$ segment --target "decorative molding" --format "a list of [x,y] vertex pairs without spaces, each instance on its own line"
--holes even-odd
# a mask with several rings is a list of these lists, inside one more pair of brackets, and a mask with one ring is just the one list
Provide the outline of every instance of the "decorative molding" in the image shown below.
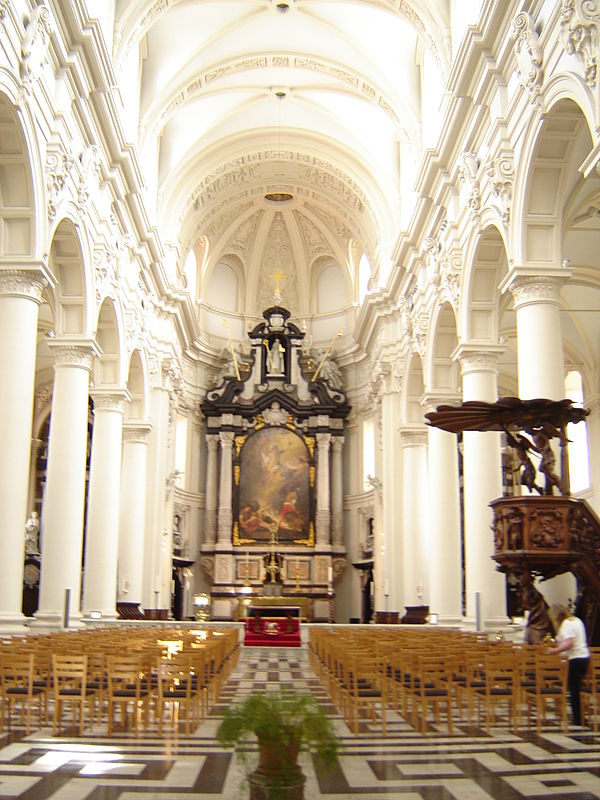
[[481,202],[480,187],[478,177],[478,171],[479,165],[477,159],[476,154],[470,151],[464,151],[461,155],[461,164],[459,167],[459,178],[465,185],[467,193],[467,205],[476,216],[480,210]]
[[52,142],[47,145],[45,167],[45,178],[47,194],[47,211],[48,219],[51,221],[55,218],[60,198],[64,191],[66,183],[74,163],[74,159],[72,155],[64,150],[64,148],[59,144]]
[[534,27],[531,15],[523,11],[515,17],[512,27],[512,35],[515,42],[515,52],[518,64],[518,70],[523,87],[529,92],[532,104],[539,109],[543,110],[543,103],[541,95],[541,90],[543,78],[543,53],[539,41],[539,36]]
[[126,409],[127,404],[130,397],[129,393],[124,391],[108,392],[101,389],[96,389],[90,393],[94,404],[94,414],[100,411],[106,411],[124,414]]
[[89,202],[90,194],[98,188],[101,175],[101,170],[100,149],[95,145],[88,145],[82,152],[79,158],[81,166],[81,175],[78,190],[78,201],[82,210],[86,208]]
[[428,442],[428,430],[424,427],[421,429],[416,429],[400,428],[399,431],[402,446],[406,448],[427,446]]
[[585,80],[590,89],[594,89],[598,80],[598,59],[600,40],[600,3],[596,0],[562,0],[562,5],[560,21],[564,48],[568,54],[577,56],[583,64]]
[[510,213],[512,205],[512,198],[514,179],[514,159],[512,151],[505,151],[499,156],[491,160],[487,168],[487,174],[491,181],[492,194],[499,200],[501,215],[503,222],[508,225],[510,218]]
[[278,402],[274,402],[271,406],[263,411],[263,418],[266,425],[277,426],[283,426],[286,424],[288,417],[288,412],[284,409],[281,408]]
[[4,18],[6,14],[9,4],[9,0],[0,0],[0,20],[1,22]]
[[35,399],[34,403],[35,413],[38,414],[43,409],[50,405],[53,392],[53,382],[49,382],[44,384],[38,388],[35,394]]
[[48,58],[48,47],[51,24],[50,12],[45,6],[40,5],[32,9],[29,21],[25,23],[25,31],[21,46],[21,56],[19,71],[26,91],[30,90],[34,81],[38,78]]

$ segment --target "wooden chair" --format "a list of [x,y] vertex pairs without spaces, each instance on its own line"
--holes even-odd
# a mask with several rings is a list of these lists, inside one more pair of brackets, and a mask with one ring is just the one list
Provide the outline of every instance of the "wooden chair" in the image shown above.
[[342,676],[341,681],[341,691],[342,703],[348,723],[355,735],[358,735],[358,726],[361,709],[369,710],[372,723],[377,724],[376,711],[379,707],[383,735],[387,736],[386,723],[386,717],[387,695],[385,674],[381,672],[376,658],[371,654],[362,654],[350,653],[341,663]]
[[53,653],[53,689],[54,695],[53,736],[59,731],[62,720],[63,707],[70,703],[73,709],[73,725],[79,720],[79,735],[83,735],[86,713],[86,709],[89,708],[91,721],[93,721],[95,705],[99,690],[93,686],[88,686],[88,655],[69,655]]
[[538,652],[536,656],[535,669],[535,686],[524,688],[524,696],[528,709],[528,724],[531,725],[531,711],[534,706],[536,710],[536,722],[538,735],[540,734],[542,722],[545,722],[548,703],[552,703],[557,717],[561,724],[563,731],[568,731],[567,704],[566,705],[568,661],[554,655],[548,655]]
[[171,710],[171,720],[176,733],[178,730],[180,713],[185,718],[185,735],[190,736],[190,722],[193,717],[196,700],[193,694],[193,676],[189,659],[185,658],[163,659],[158,661],[157,682],[157,691],[155,701],[155,714],[158,724],[158,736],[162,736],[163,720],[164,712],[169,706]]
[[436,722],[440,719],[440,706],[444,706],[446,711],[446,717],[449,733],[453,736],[453,720],[452,716],[453,698],[452,665],[445,663],[444,659],[439,656],[424,655],[420,654],[417,658],[415,671],[412,684],[412,695],[413,703],[412,716],[414,727],[418,729],[418,715],[421,717],[420,733],[425,734],[429,709],[433,709]]
[[598,716],[600,712],[600,652],[590,648],[590,660],[587,675],[581,690],[581,699],[582,721],[584,718],[596,733],[598,729]]
[[484,658],[484,686],[475,688],[474,693],[477,703],[478,724],[479,725],[482,706],[485,710],[486,730],[489,735],[491,724],[496,722],[496,707],[505,704],[507,708],[507,717],[515,734],[517,729],[519,714],[519,688],[518,673],[515,653],[509,648],[502,648],[497,651],[489,651]]
[[41,726],[43,710],[46,704],[46,688],[34,685],[35,674],[34,652],[21,654],[17,653],[2,654],[1,661],[1,691],[3,706],[3,710],[1,722],[1,730],[4,730],[5,721],[8,720],[8,728],[11,729],[12,713],[15,706],[21,705],[21,719],[25,718],[26,735],[30,733],[31,714],[33,705],[37,706],[38,718],[38,725]]
[[133,713],[135,737],[139,735],[140,723],[143,717],[144,727],[147,727],[149,706],[151,697],[150,688],[150,678],[143,658],[135,656],[110,656],[107,660],[107,736],[112,736],[116,707],[120,708],[120,716],[123,727],[127,728],[128,710]]

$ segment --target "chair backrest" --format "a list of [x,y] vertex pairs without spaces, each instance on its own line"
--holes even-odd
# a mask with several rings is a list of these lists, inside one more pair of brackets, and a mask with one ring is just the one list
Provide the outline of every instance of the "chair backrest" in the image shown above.
[[87,655],[70,655],[53,653],[52,661],[55,692],[67,692],[70,694],[79,693],[84,697],[86,688],[88,664],[88,659]]
[[14,652],[16,653],[3,654],[0,661],[1,665],[2,682],[3,692],[9,693],[17,691],[31,693],[33,685],[34,675],[34,661],[35,657],[33,652],[23,653]]

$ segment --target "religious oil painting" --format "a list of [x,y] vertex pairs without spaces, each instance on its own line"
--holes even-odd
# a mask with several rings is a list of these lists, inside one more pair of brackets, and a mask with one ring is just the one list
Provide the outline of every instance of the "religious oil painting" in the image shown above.
[[247,438],[240,455],[240,467],[238,517],[240,537],[261,541],[271,541],[272,537],[279,542],[289,542],[306,537],[310,517],[309,454],[303,439],[290,430],[272,427],[262,430]]

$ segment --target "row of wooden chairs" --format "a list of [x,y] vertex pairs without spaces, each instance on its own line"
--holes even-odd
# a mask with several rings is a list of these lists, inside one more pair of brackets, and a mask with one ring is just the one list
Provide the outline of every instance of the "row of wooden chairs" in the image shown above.
[[87,636],[26,637],[1,644],[0,649],[0,697],[2,701],[0,728],[9,727],[17,710],[28,734],[35,714],[39,726],[51,718],[53,735],[61,731],[65,710],[72,709],[72,723],[82,735],[87,721],[100,723],[106,712],[107,735],[112,736],[117,719],[124,727],[131,719],[136,737],[142,727],[147,728],[152,709],[160,737],[163,730],[165,715],[169,711],[174,729],[178,730],[181,715],[186,736],[190,735],[191,726],[205,716],[210,705],[216,701],[223,683],[235,665],[239,654],[238,630],[234,629],[218,631],[175,631],[166,637],[163,630],[140,634],[137,627],[124,634],[121,628],[117,636],[99,631]]
[[[538,733],[552,710],[555,721],[567,731],[567,677],[568,663],[565,659],[547,654],[547,646],[515,645],[474,634],[448,629],[311,629],[309,634],[309,655],[313,669],[354,732],[358,733],[359,711],[370,706],[372,724],[376,721],[373,709],[377,707],[383,735],[386,735],[386,707],[393,708],[424,734],[431,716],[438,725],[443,718],[452,736],[455,717],[472,722],[476,714],[478,726],[484,724],[488,733],[496,721],[500,709],[515,733],[521,725],[536,726]],[[596,726],[600,708],[600,655],[592,652],[590,680],[584,693],[584,710]],[[364,659],[369,666],[365,673],[357,667]]]

